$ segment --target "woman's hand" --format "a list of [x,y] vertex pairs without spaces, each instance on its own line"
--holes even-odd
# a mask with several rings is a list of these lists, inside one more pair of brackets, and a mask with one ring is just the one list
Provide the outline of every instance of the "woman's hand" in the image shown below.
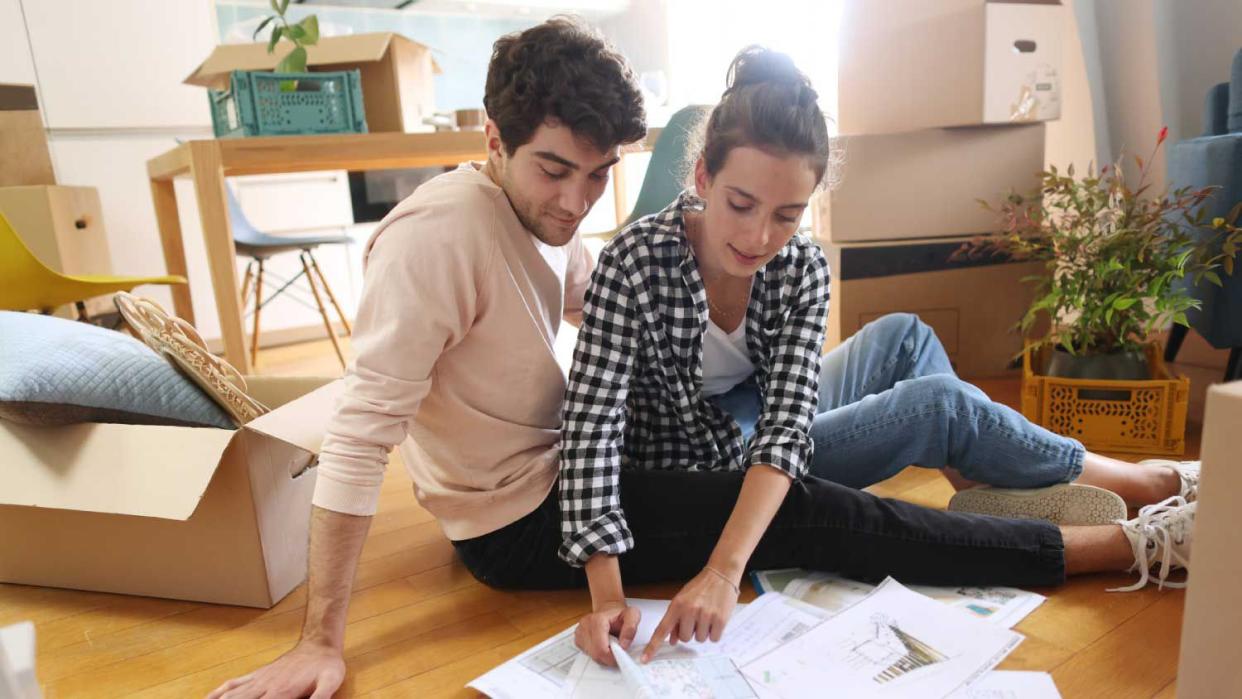
[[609,640],[616,635],[622,648],[628,650],[636,634],[641,615],[637,608],[629,607],[622,601],[602,603],[596,610],[581,619],[575,633],[575,642],[578,648],[598,663],[606,666],[617,667],[610,648]]
[[719,641],[738,601],[738,584],[711,568],[705,568],[682,588],[671,602],[665,615],[656,629],[642,656],[642,662],[649,662],[666,640],[674,646],[678,641],[687,642],[693,639],[702,642],[710,638],[714,643]]

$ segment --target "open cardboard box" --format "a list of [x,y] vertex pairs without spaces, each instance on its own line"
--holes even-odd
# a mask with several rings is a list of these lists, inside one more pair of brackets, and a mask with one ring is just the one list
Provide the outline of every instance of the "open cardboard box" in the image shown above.
[[1242,577],[1242,559],[1238,555],[1238,518],[1242,508],[1242,470],[1238,455],[1239,447],[1238,426],[1242,424],[1242,380],[1209,388],[1201,445],[1202,473],[1194,530],[1193,569],[1190,574],[1183,615],[1180,660],[1177,676],[1177,696],[1182,699],[1211,699],[1242,696],[1242,665],[1239,661],[1238,629],[1242,626],[1242,605],[1238,605],[1238,582]]
[[325,426],[344,383],[320,378],[249,377],[250,394],[274,410],[236,430],[94,423],[38,428],[0,420],[0,582],[91,590],[267,608],[272,606],[305,580],[309,523],[318,454]]
[[[442,73],[429,48],[395,33],[385,32],[321,38],[317,45],[307,47],[307,66],[310,71],[332,71],[359,70],[368,132],[409,132],[432,131],[433,127],[422,122],[435,113],[434,75]],[[235,70],[271,71],[294,46],[283,41],[271,55],[265,43],[218,45],[183,83],[221,90],[229,89],[231,72]]]

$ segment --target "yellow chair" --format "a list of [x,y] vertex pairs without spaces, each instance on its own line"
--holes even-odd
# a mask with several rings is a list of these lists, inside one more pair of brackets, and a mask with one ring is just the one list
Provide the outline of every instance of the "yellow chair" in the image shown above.
[[23,311],[36,310],[47,313],[62,305],[74,304],[81,319],[85,317],[85,300],[121,291],[131,291],[134,287],[145,284],[185,284],[186,278],[179,276],[138,277],[99,275],[65,275],[54,271],[45,265],[31,252],[5,217],[0,213],[0,310]]

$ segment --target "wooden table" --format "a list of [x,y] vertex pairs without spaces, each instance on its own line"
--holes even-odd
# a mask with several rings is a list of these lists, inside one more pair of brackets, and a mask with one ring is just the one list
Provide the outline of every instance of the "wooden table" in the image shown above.
[[[235,256],[226,200],[225,178],[229,176],[327,170],[362,170],[446,166],[487,158],[482,132],[438,132],[434,133],[381,133],[198,140],[186,142],[148,161],[147,167],[167,273],[185,276],[193,284],[188,274],[173,178],[188,174],[193,180],[226,359],[243,373],[249,373]],[[188,284],[172,287],[175,314],[194,324],[189,283]],[[619,167],[614,170],[617,203],[625,202],[624,181]],[[628,150],[644,150],[658,137],[659,129],[651,129],[646,141]],[[618,218],[624,217],[623,206],[618,206]]]

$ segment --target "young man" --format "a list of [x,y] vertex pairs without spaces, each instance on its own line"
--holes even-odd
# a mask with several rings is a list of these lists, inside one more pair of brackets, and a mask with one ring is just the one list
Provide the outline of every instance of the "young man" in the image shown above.
[[354,331],[356,360],[322,448],[312,518],[307,613],[298,646],[272,664],[220,686],[211,697],[329,697],[343,682],[346,613],[356,566],[376,505],[389,449],[399,443],[419,500],[453,541],[476,538],[520,519],[541,505],[555,483],[565,380],[552,349],[562,318],[580,312],[592,262],[575,231],[603,192],[621,146],[644,138],[647,124],[636,79],[626,61],[591,30],[568,19],[555,19],[496,42],[485,87],[487,163],[468,163],[427,183],[383,220],[367,247],[365,288]]

